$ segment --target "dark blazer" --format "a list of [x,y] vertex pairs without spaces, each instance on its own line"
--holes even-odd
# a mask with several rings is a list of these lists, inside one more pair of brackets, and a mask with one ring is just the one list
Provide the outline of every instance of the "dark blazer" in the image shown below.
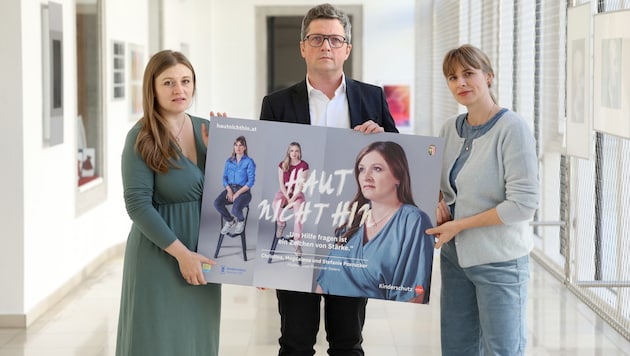
[[[383,89],[377,86],[354,80],[346,77],[346,94],[348,102],[350,121],[350,127],[354,127],[366,121],[371,120],[383,127],[386,132],[398,132],[384,95]],[[306,79],[290,87],[282,89],[263,97],[260,119],[263,120],[305,124],[310,124],[309,103]]]

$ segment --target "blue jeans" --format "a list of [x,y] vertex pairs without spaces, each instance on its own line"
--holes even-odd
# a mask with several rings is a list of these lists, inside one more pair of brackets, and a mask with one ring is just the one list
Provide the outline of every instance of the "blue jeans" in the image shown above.
[[[250,190],[248,190],[244,193],[240,195],[231,203],[227,198],[227,190],[223,190],[217,197],[214,202],[214,206],[224,219],[226,221],[232,221],[235,217],[239,221],[244,221],[245,219],[243,212],[243,209],[248,206],[252,198]],[[231,214],[227,211],[226,205],[230,205],[228,204],[232,204]],[[233,188],[234,193],[235,192],[235,188]]]
[[505,262],[491,263],[464,268],[459,265],[454,240],[441,247],[440,263],[442,280],[441,297],[441,343],[443,356],[490,355],[499,355],[512,356],[525,354],[526,340],[526,314],[527,292],[529,277],[529,257],[525,256]]

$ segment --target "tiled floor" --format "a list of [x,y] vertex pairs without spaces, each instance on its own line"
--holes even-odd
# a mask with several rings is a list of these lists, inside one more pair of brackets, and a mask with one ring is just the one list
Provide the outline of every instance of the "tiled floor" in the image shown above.
[[[105,356],[114,354],[122,260],[115,259],[105,265],[79,288],[27,329],[0,329],[0,356]],[[630,355],[630,343],[613,330],[544,269],[533,261],[528,310],[529,341],[527,354],[535,356],[585,355]],[[364,333],[366,354],[372,356],[439,355],[440,336],[439,329],[439,278],[434,273],[431,305],[412,305],[403,303],[369,300]],[[254,356],[277,355],[277,343],[279,324],[274,291],[262,291],[249,287],[225,285],[223,289],[223,305],[220,356]],[[317,355],[325,355],[325,336],[320,332],[317,347]]]

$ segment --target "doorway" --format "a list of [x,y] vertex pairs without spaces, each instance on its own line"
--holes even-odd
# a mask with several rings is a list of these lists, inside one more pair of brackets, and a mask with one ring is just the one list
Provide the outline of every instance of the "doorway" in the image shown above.
[[[285,88],[304,79],[306,71],[306,66],[300,52],[299,45],[302,16],[267,16],[267,93]],[[344,73],[349,77],[354,78],[353,73],[352,58],[353,50],[344,65]],[[353,22],[352,15],[350,17],[351,24]]]

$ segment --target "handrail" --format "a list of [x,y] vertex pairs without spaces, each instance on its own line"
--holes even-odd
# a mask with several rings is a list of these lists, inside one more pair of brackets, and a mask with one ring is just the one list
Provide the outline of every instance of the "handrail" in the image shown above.
[[566,226],[566,222],[564,221],[531,221],[530,224],[530,226]]

